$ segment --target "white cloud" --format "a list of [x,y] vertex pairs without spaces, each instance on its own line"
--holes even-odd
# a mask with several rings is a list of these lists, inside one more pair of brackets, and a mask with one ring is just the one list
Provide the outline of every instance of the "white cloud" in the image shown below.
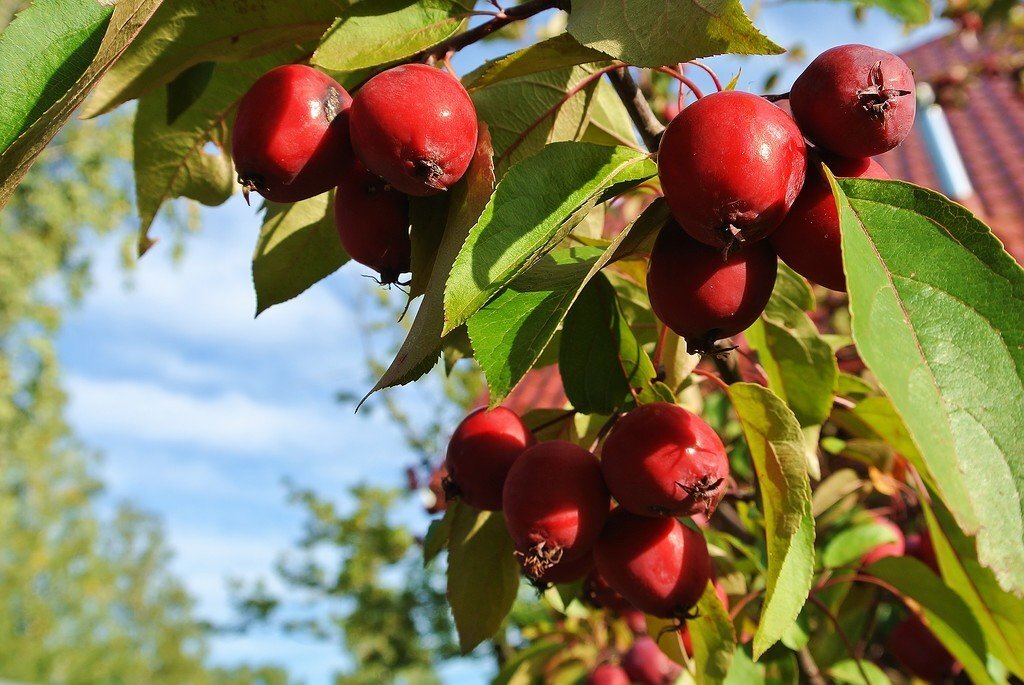
[[283,396],[272,402],[260,401],[228,388],[222,388],[215,394],[203,396],[166,388],[143,380],[114,380],[95,378],[77,373],[69,376],[66,383],[70,398],[69,416],[72,422],[88,440],[102,446],[112,440],[137,440],[166,445],[190,446],[230,455],[259,455],[305,461],[313,457],[339,457],[344,447],[356,440],[365,444],[369,438],[365,423],[379,421],[369,417],[349,418],[346,412],[326,398],[318,402],[293,403]]

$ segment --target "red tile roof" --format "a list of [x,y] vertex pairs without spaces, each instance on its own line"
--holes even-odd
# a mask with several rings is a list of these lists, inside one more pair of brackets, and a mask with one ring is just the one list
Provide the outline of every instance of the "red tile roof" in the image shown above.
[[[1007,74],[992,74],[979,66],[1003,53],[995,38],[982,36],[977,40],[955,34],[928,42],[899,55],[913,68],[918,81],[940,85],[964,76],[968,77],[954,102],[943,107],[977,198],[955,198],[973,210],[990,225],[1012,255],[1024,264],[1024,98]],[[919,131],[915,129],[902,146],[878,158],[891,176],[941,191],[938,177]],[[965,71],[960,65],[975,65]]]

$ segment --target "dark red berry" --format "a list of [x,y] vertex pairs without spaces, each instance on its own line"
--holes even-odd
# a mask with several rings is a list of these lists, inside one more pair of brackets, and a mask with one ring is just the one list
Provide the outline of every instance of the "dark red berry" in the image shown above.
[[674,217],[686,232],[706,245],[729,250],[762,239],[777,227],[796,198],[803,183],[806,165],[806,147],[799,130],[790,116],[761,97],[740,91],[725,91],[703,97],[687,107],[670,122],[661,141],[658,157],[659,174],[665,196]]
[[636,514],[649,515],[691,516],[698,513],[711,514],[724,494],[729,476],[729,463],[724,446],[715,431],[698,416],[676,405],[661,402],[642,405],[630,411],[617,422],[607,438],[601,453],[601,468],[612,495],[620,506]]
[[247,198],[251,190],[274,202],[295,202],[324,193],[337,184],[352,158],[349,134],[348,114],[352,99],[342,86],[325,74],[305,65],[286,65],[271,70],[259,78],[239,102],[232,134],[232,154],[239,181]]
[[587,554],[577,559],[558,562],[546,570],[539,578],[533,579],[534,584],[540,587],[576,582],[585,578],[594,569],[594,562],[592,554]]
[[587,576],[583,590],[583,596],[586,601],[593,606],[619,612],[636,611],[631,603],[615,590],[611,588],[596,569]]
[[622,658],[622,667],[632,682],[644,685],[670,685],[676,681],[681,673],[681,666],[671,660],[651,637],[641,636],[636,638],[632,646]]
[[821,167],[821,161],[825,162],[834,175],[839,177],[889,179],[888,173],[872,159],[852,159],[812,154],[804,187],[787,216],[769,239],[779,257],[789,266],[812,282],[837,291],[846,291],[846,282],[842,259],[838,209],[829,184]]
[[594,548],[594,555],[598,571],[608,584],[642,612],[665,618],[684,618],[700,598],[711,577],[712,569],[706,542],[702,534],[687,527],[674,518],[640,516],[618,507],[609,517],[604,529]]
[[927,530],[921,532],[912,534],[906,537],[905,554],[917,559],[928,566],[935,574],[940,575],[940,569],[934,547],[930,536]]
[[889,652],[909,673],[922,680],[933,683],[942,682],[957,670],[959,665],[954,658],[944,646],[918,617],[912,616],[905,619],[894,627],[889,636],[886,645]]
[[646,615],[641,611],[634,609],[628,609],[621,612],[621,616],[625,621],[634,635],[643,635],[647,633],[647,628]]
[[381,283],[387,285],[397,282],[400,274],[408,272],[411,267],[411,239],[409,231],[409,214],[407,197],[393,189],[378,177],[370,173],[356,161],[352,161],[349,169],[340,181],[335,198],[335,223],[342,245],[352,259],[379,272]]
[[849,158],[864,158],[881,154],[893,148],[905,139],[912,129],[916,111],[915,83],[913,73],[903,60],[891,53],[864,45],[852,44],[830,48],[815,58],[793,84],[790,95],[790,106],[802,132],[809,140],[827,151]]
[[752,324],[765,308],[774,286],[778,268],[775,254],[769,243],[754,244],[732,252],[724,259],[719,251],[694,240],[670,221],[661,231],[652,250],[647,277],[648,294],[654,312],[661,321],[685,339],[691,352],[709,352],[713,347],[714,341],[740,333]]
[[562,441],[539,443],[525,451],[514,463],[508,474],[503,493],[503,509],[508,529],[524,572],[531,578],[537,578],[554,565],[570,561],[589,554],[608,515],[610,500],[597,460],[590,452],[574,444]]
[[630,678],[622,668],[613,664],[602,664],[595,669],[588,677],[586,681],[587,685],[630,685]]
[[890,557],[899,557],[904,555],[905,551],[905,538],[901,529],[889,519],[882,517],[876,517],[875,522],[891,531],[895,540],[881,544],[868,552],[862,557],[862,565],[867,566],[883,558]]
[[461,178],[467,169],[476,148],[478,125],[475,108],[466,90],[457,79],[438,69],[422,64],[409,64],[392,68],[373,77],[357,92],[351,113],[351,136],[356,153],[369,169],[383,178],[400,191],[410,195],[423,196],[446,190]]
[[502,493],[507,476],[514,462],[525,450],[536,443],[533,435],[514,411],[504,407],[498,407],[488,412],[484,407],[471,412],[457,427],[449,442],[445,463],[448,470],[446,488],[449,495],[459,497],[468,504],[482,510],[497,511],[502,509]]

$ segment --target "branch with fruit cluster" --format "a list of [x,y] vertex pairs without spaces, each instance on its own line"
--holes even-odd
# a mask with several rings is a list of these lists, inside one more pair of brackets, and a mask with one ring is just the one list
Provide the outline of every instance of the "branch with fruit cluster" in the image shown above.
[[[417,381],[443,356],[447,364],[477,365],[488,383],[490,411],[474,411],[455,429],[443,464],[430,476],[446,514],[433,521],[422,547],[428,563],[447,549],[447,594],[464,651],[502,632],[522,580],[542,591],[545,620],[502,668],[643,680],[638,664],[671,679],[687,668],[708,682],[772,679],[801,667],[807,680],[877,680],[882,669],[929,677],[904,646],[917,639],[943,678],[960,666],[975,680],[988,678],[987,664],[1024,677],[1024,664],[986,607],[1009,605],[1024,588],[1024,541],[1017,445],[1001,436],[1024,434],[1019,414],[1004,398],[1024,392],[1019,326],[1024,274],[979,219],[940,195],[889,177],[873,158],[901,144],[914,125],[914,76],[899,57],[868,46],[844,44],[815,57],[786,94],[792,115],[767,97],[729,87],[700,59],[723,53],[755,55],[781,52],[731,0],[712,13],[691,3],[533,1],[479,12],[470,0],[270,4],[252,17],[237,3],[165,3],[124,51],[94,96],[91,115],[138,98],[134,132],[138,205],[145,234],[163,202],[183,196],[216,205],[231,196],[234,179],[265,200],[253,268],[258,311],[283,305],[352,260],[421,300],[403,343],[371,392]],[[460,80],[450,71],[450,54],[554,7],[569,12],[565,31],[481,65]],[[513,411],[514,391],[533,370],[544,368],[566,397]],[[921,7],[888,7],[915,22]],[[83,75],[83,90],[109,64]]]

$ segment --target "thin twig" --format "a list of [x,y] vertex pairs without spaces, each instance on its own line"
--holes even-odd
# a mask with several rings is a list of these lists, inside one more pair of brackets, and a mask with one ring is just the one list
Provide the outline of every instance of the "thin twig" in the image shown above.
[[653,152],[657,150],[660,139],[665,128],[656,117],[645,97],[627,69],[621,69],[609,73],[608,77],[623,103],[633,122],[639,131],[649,151]]
[[655,70],[669,75],[688,87],[693,92],[694,96],[698,99],[702,98],[704,95],[701,89],[690,79],[676,70],[666,67],[659,67]]
[[686,63],[698,67],[707,73],[712,80],[718,92],[725,90],[722,83],[717,75],[711,67],[698,60],[692,60]]
[[828,607],[819,599],[813,595],[809,595],[808,599],[819,608],[832,623],[850,658],[854,660],[859,672],[865,683],[871,683],[861,663],[861,659],[857,657],[849,640],[838,619]]
[[827,685],[826,679],[821,675],[821,671],[810,652],[808,648],[805,646],[797,651],[797,658],[802,670],[806,676],[808,682],[814,685]]
[[467,31],[458,34],[438,44],[424,50],[410,57],[407,61],[412,62],[422,62],[431,57],[440,57],[451,51],[457,51],[478,41],[513,22],[527,19],[548,9],[561,8],[566,4],[565,0],[529,0],[522,4],[506,9],[498,13],[494,18]]

